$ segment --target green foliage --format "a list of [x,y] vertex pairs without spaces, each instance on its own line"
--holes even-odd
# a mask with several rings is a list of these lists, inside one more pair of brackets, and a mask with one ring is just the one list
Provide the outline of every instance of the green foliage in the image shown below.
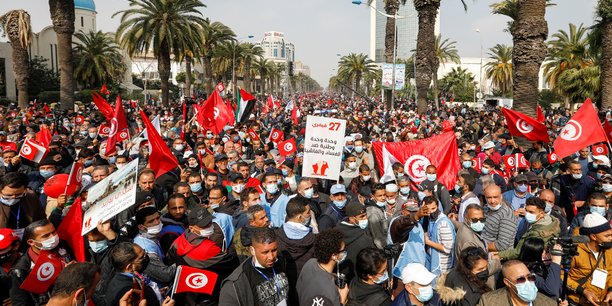
[[[185,83],[186,79],[186,73],[184,72],[180,72],[176,74],[175,79],[177,83]],[[196,76],[193,72],[192,75],[192,81],[196,79]],[[141,88],[143,88],[142,86]],[[142,80],[141,81],[142,83]],[[144,87],[144,84],[143,85]]]
[[360,90],[361,81],[364,75],[374,73],[377,68],[375,64],[367,55],[362,53],[359,54],[353,53],[342,57],[339,62],[338,75],[342,77],[346,77],[354,82],[355,90]]
[[552,108],[552,104],[555,103],[562,103],[563,99],[560,95],[553,91],[548,89],[543,89],[545,90],[540,91],[540,95],[538,103],[541,107],[545,109],[549,109]]
[[439,81],[439,87],[445,94],[448,102],[451,98],[455,101],[467,102],[473,100],[474,93],[476,86],[475,78],[473,74],[460,67],[454,68]]
[[60,91],[43,91],[38,94],[38,101],[45,103],[54,103],[60,101]]
[[612,17],[612,2],[609,0],[600,0],[598,1],[597,10],[597,15],[602,18],[607,19],[611,19]]
[[75,34],[75,40],[73,50],[75,67],[74,72],[75,79],[84,86],[88,88],[98,87],[104,84],[121,83],[127,67],[123,60],[119,47],[115,44],[113,39],[101,31],[85,33],[82,31]]
[[54,91],[59,90],[60,84],[59,75],[55,74],[46,64],[47,60],[42,57],[34,56],[30,61],[29,72],[28,93],[32,99],[36,98],[40,92],[45,91]]
[[598,102],[601,88],[600,75],[600,66],[591,66],[582,69],[576,68],[568,69],[562,72],[558,79],[558,83],[561,93],[570,99],[570,104],[583,102],[586,98],[590,98]]
[[498,44],[492,48],[490,47],[489,58],[493,60],[485,65],[486,77],[492,80],[494,94],[504,97],[510,97],[512,94],[513,81],[512,68],[512,47],[502,44]]

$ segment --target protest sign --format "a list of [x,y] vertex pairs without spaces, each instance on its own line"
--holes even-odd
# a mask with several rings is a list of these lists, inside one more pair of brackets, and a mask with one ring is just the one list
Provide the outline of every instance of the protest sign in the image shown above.
[[304,158],[302,172],[302,176],[335,180],[339,180],[340,169],[342,161],[342,153],[344,145],[344,138],[346,126],[346,121],[341,119],[313,116],[307,116],[305,137]]
[[88,206],[83,217],[82,235],[84,235],[96,227],[99,221],[107,221],[116,215],[134,204],[136,198],[137,182],[138,158],[107,177],[89,189],[87,199]]

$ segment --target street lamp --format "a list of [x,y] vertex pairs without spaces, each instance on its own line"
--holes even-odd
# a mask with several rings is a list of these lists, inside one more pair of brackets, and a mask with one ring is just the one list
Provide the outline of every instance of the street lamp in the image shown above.
[[401,16],[397,15],[397,10],[395,15],[386,14],[386,13],[380,10],[373,6],[369,3],[358,0],[353,0],[352,3],[358,5],[364,4],[368,6],[379,14],[385,17],[395,19],[396,21],[394,29],[393,58],[392,78],[391,99],[391,109],[388,111],[392,111],[394,107],[394,98],[396,82],[395,78],[396,76],[395,74],[397,50],[397,33],[398,29],[397,24],[397,19],[402,19],[408,17],[413,17],[413,15],[407,16]]
[[479,90],[479,94],[478,98],[479,100],[482,99],[483,95],[482,77],[483,59],[483,49],[482,36],[479,28],[477,28],[474,30],[478,33],[480,41],[480,71]]
[[247,36],[238,38],[234,44],[233,48],[232,67],[232,87],[233,97],[235,100],[237,93],[236,79],[235,72],[235,68],[236,56],[235,56],[237,44],[241,42],[241,40],[254,38],[254,36],[253,35],[249,35]]

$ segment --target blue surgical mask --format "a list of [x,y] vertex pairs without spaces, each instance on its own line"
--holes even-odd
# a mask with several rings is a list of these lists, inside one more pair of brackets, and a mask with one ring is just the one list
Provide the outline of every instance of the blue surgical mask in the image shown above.
[[535,284],[536,283],[529,281],[524,282],[526,283],[519,284],[515,284],[515,285],[517,292],[518,297],[525,302],[531,303],[531,302],[535,301],[536,298],[538,293],[538,289]]
[[590,212],[592,213],[596,213],[600,215],[605,217],[606,209],[605,207],[601,207],[591,206],[590,208]]
[[190,190],[195,193],[199,193],[202,189],[202,187],[201,183],[196,183],[188,185],[190,186]]
[[346,202],[346,198],[345,200],[339,201],[334,200],[333,202],[335,206],[341,209],[345,207],[347,200]]
[[93,252],[95,253],[99,253],[103,251],[108,248],[108,240],[102,240],[100,241],[89,241],[89,245]]
[[381,208],[386,206],[386,201],[382,201],[382,202],[377,201],[376,204],[378,207],[382,207]]
[[478,221],[479,222],[471,223],[470,226],[475,232],[482,232],[485,226],[485,223]]
[[385,271],[382,276],[378,278],[378,279],[374,281],[377,284],[381,284],[388,280],[388,273],[389,272]]
[[109,157],[109,161],[111,164],[115,164],[116,162],[117,156],[111,156],[113,157]]
[[420,302],[424,303],[430,300],[433,296],[433,289],[431,285],[430,285],[426,287],[422,287],[418,289],[419,293],[416,297]]
[[461,191],[461,186],[457,184],[456,184],[454,188],[454,190],[458,193],[462,192]]
[[44,178],[47,179],[54,175],[55,173],[55,171],[53,170],[39,170],[40,175]]
[[424,192],[420,191],[419,190],[418,195],[419,201],[422,201],[426,195],[425,194]]
[[368,225],[368,220],[366,219],[364,220],[360,220],[359,219],[358,224],[361,229],[366,229]]
[[517,189],[518,192],[523,193],[527,191],[527,185],[525,184],[521,184],[519,185],[518,185],[516,189]]
[[612,192],[612,184],[602,184],[602,191],[605,192]]
[[314,195],[314,188],[311,187],[311,188],[304,190],[304,197],[308,199],[311,199]]
[[410,187],[401,187],[400,189],[400,193],[403,195],[408,195],[410,191]]
[[488,168],[484,168],[484,166],[481,170],[482,174],[488,175],[487,174],[489,173],[489,169]]
[[84,161],[84,165],[87,167],[91,166],[93,163],[93,159],[91,160],[86,160]]
[[266,191],[271,194],[276,194],[278,191],[278,185],[275,183],[271,183],[266,185]]
[[545,211],[548,215],[551,211],[553,206],[553,204],[547,202],[546,204]]
[[602,178],[601,177],[604,175],[601,173],[596,173],[596,176],[598,180]]
[[284,177],[287,177],[289,173],[288,170],[284,169],[281,170]]
[[532,224],[536,222],[537,220],[537,216],[534,214],[527,212],[526,212],[525,216],[525,220],[530,224]]
[[437,176],[436,174],[426,174],[426,177],[428,181],[432,182],[436,180]]
[[462,162],[463,168],[464,168],[468,169],[472,167],[473,164],[472,161],[464,161]]
[[356,153],[360,153],[363,152],[363,147],[361,146],[355,146],[354,149]]
[[352,145],[348,145],[345,147],[348,152],[351,152],[353,150],[353,146]]

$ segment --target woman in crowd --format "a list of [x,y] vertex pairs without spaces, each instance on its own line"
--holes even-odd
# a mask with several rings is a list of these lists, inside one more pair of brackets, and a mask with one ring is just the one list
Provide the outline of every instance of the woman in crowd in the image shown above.
[[493,290],[487,283],[489,276],[488,254],[481,248],[477,247],[468,247],[461,252],[456,268],[447,273],[443,274],[438,280],[436,291],[440,294],[440,298],[443,305],[468,306],[473,306],[477,304],[482,294]]

